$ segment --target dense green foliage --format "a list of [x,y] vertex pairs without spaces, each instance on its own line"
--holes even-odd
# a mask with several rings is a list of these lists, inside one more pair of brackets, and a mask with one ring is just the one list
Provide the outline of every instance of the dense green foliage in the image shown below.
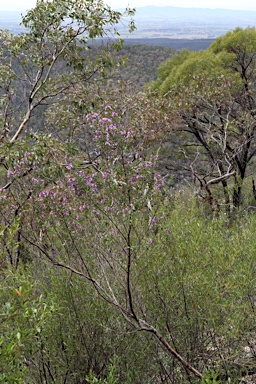
[[[161,139],[170,132],[170,124],[179,144],[187,144],[187,134],[193,133],[189,118],[193,112],[193,124],[198,123],[199,113],[202,128],[197,139],[206,145],[198,151],[203,169],[213,169],[204,179],[190,167],[213,200],[212,185],[207,178],[220,178],[225,193],[234,194],[240,184],[230,187],[229,176],[243,182],[239,166],[244,148],[248,149],[247,158],[253,163],[254,130],[250,130],[253,119],[253,38],[256,34],[253,29],[237,30],[218,40],[206,52],[194,53],[184,51],[161,66],[155,87],[158,91],[135,92],[127,86],[115,84],[111,70],[108,86],[102,85],[109,67],[113,68],[116,44],[110,48],[87,55],[76,39],[80,27],[86,48],[87,38],[104,35],[106,26],[116,24],[122,15],[113,12],[100,1],[63,1],[42,1],[22,20],[29,30],[27,34],[16,37],[2,31],[1,81],[2,121],[0,183],[1,298],[0,377],[2,383],[57,383],[139,384],[172,383],[242,383],[255,373],[255,217],[251,211],[239,212],[240,200],[236,210],[226,203],[229,209],[211,211],[213,204],[211,199],[204,204],[186,187],[178,189],[164,173],[159,161]],[[27,131],[28,124],[36,111],[44,111],[45,134],[39,130]],[[235,152],[231,170],[225,167],[241,133],[240,129],[251,135]],[[20,79],[24,82],[24,106],[17,107],[14,89],[21,90]],[[241,65],[234,67],[244,46],[244,52],[241,56],[248,64],[244,78],[240,74]],[[221,127],[226,130],[226,152],[219,151]],[[211,120],[212,125],[205,131],[206,119],[218,105],[221,110]],[[215,175],[213,165],[220,169],[220,176]],[[157,47],[149,56],[149,63],[154,53],[161,51]],[[76,24],[63,23],[67,17]],[[248,105],[249,90],[251,97],[252,105]],[[234,53],[234,40],[239,43]],[[218,188],[216,195],[222,199]]]
[[[252,167],[255,154],[255,109],[256,105],[255,86],[256,31],[254,27],[243,30],[238,28],[226,35],[217,39],[206,51],[196,52],[183,51],[170,60],[160,66],[158,80],[151,86],[171,102],[177,113],[177,128],[182,134],[183,138],[181,142],[187,161],[187,167],[191,168],[194,179],[198,180],[199,187],[209,199],[217,201],[215,205],[225,204],[227,211],[230,211],[232,206],[239,208],[243,202],[242,188],[246,178],[252,171]],[[223,187],[221,200],[213,190],[217,184]]]

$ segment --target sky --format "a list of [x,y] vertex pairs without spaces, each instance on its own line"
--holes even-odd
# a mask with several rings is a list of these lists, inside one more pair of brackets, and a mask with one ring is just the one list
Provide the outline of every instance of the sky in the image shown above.
[[[119,8],[126,7],[128,4],[132,7],[140,7],[148,5],[167,6],[172,6],[192,8],[217,8],[224,9],[245,10],[249,10],[256,11],[256,1],[254,0],[191,0],[106,0],[106,3],[110,5],[114,8]],[[31,8],[36,5],[36,0],[0,0],[0,11],[25,11]]]

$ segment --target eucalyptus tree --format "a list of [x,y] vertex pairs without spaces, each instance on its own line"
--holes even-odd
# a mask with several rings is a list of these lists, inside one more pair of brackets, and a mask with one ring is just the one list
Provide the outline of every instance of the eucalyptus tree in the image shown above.
[[[107,67],[113,65],[113,52],[121,46],[121,41],[116,27],[121,20],[127,16],[127,27],[131,30],[135,27],[130,17],[135,11],[127,8],[124,14],[113,10],[101,0],[38,0],[35,7],[22,17],[22,22],[27,32],[15,36],[6,30],[0,30],[0,84],[1,112],[0,116],[1,122],[1,141],[14,142],[24,131],[32,116],[38,111],[37,120],[41,118],[42,111],[51,103],[59,104],[63,97],[68,95],[79,84],[85,85],[98,74],[102,74]],[[91,48],[89,43],[98,38],[103,38],[102,48],[98,50],[98,54],[90,55],[85,53]],[[106,44],[107,40],[111,47]]]
[[223,200],[215,199],[212,192],[214,187],[218,184],[222,185],[226,207],[239,207],[242,202],[242,187],[256,152],[255,129],[256,92],[255,94],[256,78],[255,68],[256,62],[256,28],[251,28],[244,29],[238,28],[215,40],[206,51],[195,52],[183,51],[159,67],[158,80],[151,86],[170,101],[169,109],[176,110],[178,117],[176,128],[180,135],[181,146],[193,175],[194,179],[199,181],[200,189],[213,206],[217,208]]

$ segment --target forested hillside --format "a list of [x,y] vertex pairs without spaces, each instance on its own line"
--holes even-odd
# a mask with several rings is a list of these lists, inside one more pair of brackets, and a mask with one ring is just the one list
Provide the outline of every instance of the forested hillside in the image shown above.
[[[7,384],[64,384],[158,384],[254,383],[256,374],[255,283],[255,211],[256,189],[255,184],[256,28],[236,29],[219,38],[204,51],[194,52],[186,50],[179,52],[158,47],[130,46],[122,47],[115,34],[115,26],[126,16],[127,29],[133,30],[133,10],[127,9],[125,14],[114,11],[99,0],[40,1],[22,20],[27,34],[13,35],[7,31],[0,31],[0,245],[0,328],[0,382]],[[96,49],[89,44],[94,38],[103,38],[103,44]]]
[[157,72],[159,65],[163,62],[168,60],[174,54],[175,50],[171,48],[155,46],[150,46],[138,44],[133,45],[129,45],[125,44],[122,49],[117,55],[117,58],[124,58],[123,66],[117,67],[119,68],[114,68],[113,73],[114,78],[122,80],[126,82],[130,82],[133,86],[138,87],[142,89],[146,83],[157,79]]

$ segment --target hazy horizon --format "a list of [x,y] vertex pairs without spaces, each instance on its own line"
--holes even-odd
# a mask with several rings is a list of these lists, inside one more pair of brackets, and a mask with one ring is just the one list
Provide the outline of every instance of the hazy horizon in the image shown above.
[[[113,8],[122,8],[128,5],[132,7],[138,8],[151,5],[156,6],[171,6],[185,8],[200,8],[219,9],[242,10],[256,11],[256,4],[255,0],[244,0],[241,5],[241,1],[227,0],[193,0],[195,1],[187,0],[126,0],[106,0],[105,2]],[[0,5],[0,11],[12,11],[23,12],[35,6],[37,0],[22,0],[22,2],[19,0],[10,0]]]

